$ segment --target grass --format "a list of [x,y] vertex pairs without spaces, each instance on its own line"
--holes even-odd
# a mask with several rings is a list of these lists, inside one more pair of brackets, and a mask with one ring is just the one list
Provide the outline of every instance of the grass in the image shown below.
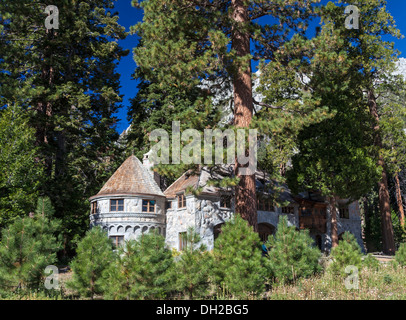
[[347,289],[345,285],[345,279],[326,273],[306,279],[302,279],[291,285],[280,286],[276,285],[267,293],[267,299],[276,300],[406,300],[406,267],[397,267],[390,264],[381,264],[378,269],[363,268],[359,274],[358,289]]

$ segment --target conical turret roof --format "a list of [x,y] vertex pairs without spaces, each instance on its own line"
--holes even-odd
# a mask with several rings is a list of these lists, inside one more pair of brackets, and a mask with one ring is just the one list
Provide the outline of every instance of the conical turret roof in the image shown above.
[[108,195],[139,195],[144,194],[148,195],[165,196],[155,181],[152,175],[146,167],[142,164],[138,158],[133,155],[124,161],[122,165],[118,168],[102,188],[97,195],[93,196],[91,199],[96,197]]

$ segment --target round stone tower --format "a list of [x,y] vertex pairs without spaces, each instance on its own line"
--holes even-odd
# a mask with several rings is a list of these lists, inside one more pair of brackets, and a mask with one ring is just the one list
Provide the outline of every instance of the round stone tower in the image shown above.
[[109,236],[117,246],[121,244],[126,240],[135,238],[144,233],[155,230],[164,237],[166,232],[165,205],[166,200],[164,195],[155,181],[149,169],[142,164],[138,158],[133,155],[128,158],[124,162],[110,178],[98,193],[90,198],[91,206],[90,223],[91,227],[96,226],[100,226],[107,231]]

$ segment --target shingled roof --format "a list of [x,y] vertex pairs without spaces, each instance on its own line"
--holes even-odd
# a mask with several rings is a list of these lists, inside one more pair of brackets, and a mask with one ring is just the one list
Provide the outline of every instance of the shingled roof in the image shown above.
[[164,196],[164,195],[155,181],[152,175],[149,171],[141,162],[138,158],[132,155],[123,162],[123,163],[110,178],[98,193],[98,194],[90,198],[91,199],[101,196],[112,195],[139,195],[141,194],[159,196]]
[[[163,192],[167,198],[174,198],[178,194],[185,192],[188,187],[195,189],[201,188],[201,194],[211,195],[215,195],[221,192],[229,192],[231,188],[221,188],[210,185],[208,180],[221,180],[225,177],[231,175],[233,171],[233,166],[221,166],[212,171],[208,167],[203,167],[197,172],[187,171]],[[257,191],[261,193],[264,196],[268,196],[274,193],[275,191],[267,188],[265,184],[264,185],[265,180],[269,182],[269,176],[262,171],[257,170],[255,174],[256,178],[256,185]],[[293,202],[294,200],[287,186],[285,185],[279,185],[280,190],[277,197],[281,201],[286,201]]]

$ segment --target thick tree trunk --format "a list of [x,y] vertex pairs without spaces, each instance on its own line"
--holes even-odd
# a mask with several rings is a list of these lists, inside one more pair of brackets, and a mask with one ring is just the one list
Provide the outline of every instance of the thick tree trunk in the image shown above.
[[[393,229],[391,217],[390,202],[389,190],[388,186],[387,175],[385,164],[383,156],[380,151],[378,158],[378,166],[382,168],[382,174],[381,179],[378,184],[379,190],[379,206],[381,215],[382,225],[382,245],[384,253],[390,255],[395,253],[395,246]],[[375,134],[374,141],[375,146],[379,148],[379,150],[383,148],[380,134],[379,113],[378,115],[377,107],[376,98],[372,89],[368,90],[368,99],[370,114],[375,118],[374,131]]]
[[401,226],[404,227],[405,223],[405,215],[404,211],[402,198],[402,194],[400,186],[399,176],[397,172],[395,175],[395,181],[396,193],[398,208],[399,208],[400,222]]
[[[251,122],[253,111],[251,61],[250,59],[240,65],[233,79],[234,91],[234,125],[237,127],[248,128]],[[239,175],[239,168],[243,166],[236,161],[236,175],[240,180],[239,184],[236,188],[236,200],[235,209],[257,232],[257,209],[256,192],[255,175]],[[245,57],[250,54],[250,36],[248,32],[244,27],[245,23],[248,22],[248,13],[247,8],[244,4],[244,0],[232,0],[232,6],[233,10],[232,17],[235,23],[232,32],[232,49],[235,50],[238,57]]]
[[[45,168],[45,171],[48,177],[51,177],[53,173],[53,158],[49,147],[50,141],[52,141],[50,134],[52,130],[50,126],[50,120],[53,115],[53,105],[43,96],[38,99],[36,103],[36,108],[37,118],[35,124],[34,124],[36,132],[36,145],[43,148],[43,152]],[[42,84],[47,88],[51,88],[54,82],[55,72],[54,68],[51,65],[51,57],[52,53],[48,46],[46,47],[43,54],[43,61],[41,75]],[[48,39],[52,39],[53,35],[52,31],[46,29],[46,36]]]
[[337,197],[333,196],[329,198],[330,210],[331,234],[332,248],[336,247],[338,244],[338,236],[337,217],[337,211],[336,198]]

